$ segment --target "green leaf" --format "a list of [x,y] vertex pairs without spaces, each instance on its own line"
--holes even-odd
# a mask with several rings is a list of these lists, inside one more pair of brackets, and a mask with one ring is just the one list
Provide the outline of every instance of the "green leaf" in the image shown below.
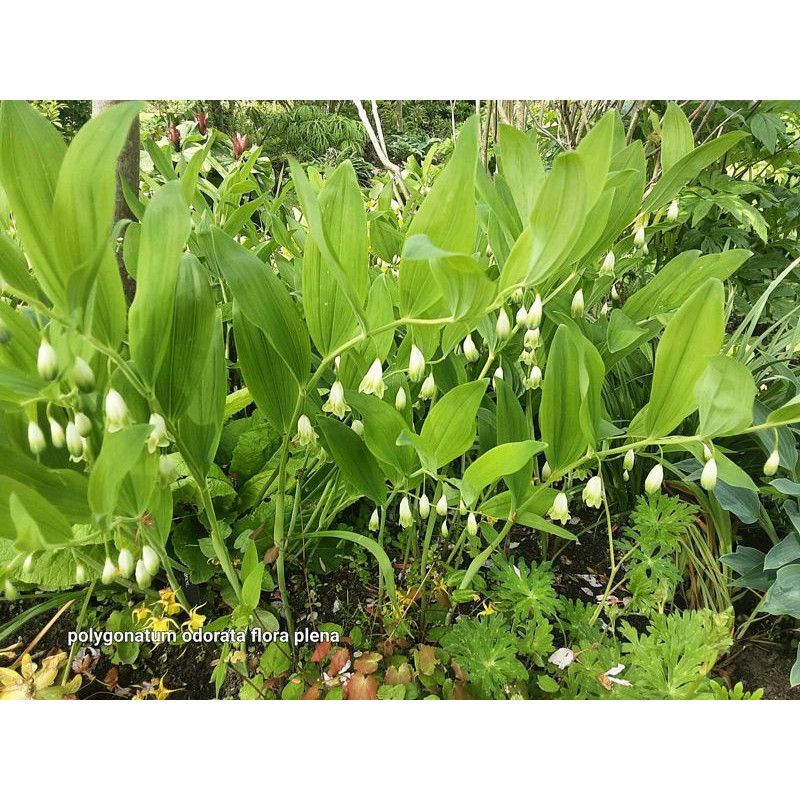
[[169,336],[163,361],[156,383],[156,393],[163,409],[170,419],[176,420],[184,414],[196,392],[197,376],[201,374],[208,357],[208,349],[213,338],[217,315],[215,301],[206,271],[196,256],[186,253],[181,259],[178,269],[172,308],[172,319],[168,324]]
[[682,188],[692,180],[705,168],[720,158],[730,149],[749,135],[745,132],[735,131],[723,135],[699,146],[681,158],[667,170],[657,182],[645,200],[642,209],[642,213],[648,213],[667,204],[676,197]]
[[662,122],[661,145],[661,166],[664,174],[683,158],[692,152],[694,148],[694,140],[691,126],[685,114],[676,103],[671,101],[668,105]]
[[320,414],[317,419],[332,457],[347,481],[353,485],[361,494],[369,498],[377,505],[384,505],[386,501],[386,487],[384,477],[375,459],[360,436],[347,425],[324,415]]
[[542,439],[547,442],[547,461],[556,474],[585,454],[588,447],[595,444],[598,436],[601,413],[600,395],[604,374],[603,362],[593,345],[584,338],[575,327],[562,324],[558,328],[551,344],[545,371],[539,415]]
[[[508,382],[502,379],[495,379],[495,390],[497,401],[496,434],[497,444],[504,444],[510,442],[523,442],[531,439],[531,427],[519,401]],[[518,470],[515,474],[505,476],[505,480],[515,500],[515,505],[522,498],[530,484],[532,465],[531,461]]]
[[477,412],[488,384],[488,379],[481,379],[460,385],[446,393],[430,410],[421,430],[420,437],[424,448],[432,454],[437,469],[466,452],[474,442]]
[[56,262],[52,228],[52,207],[59,173],[67,148],[53,125],[25,101],[4,100],[0,105],[0,183],[6,192],[14,214],[15,224],[36,277],[51,300],[63,307],[66,297],[66,275],[59,270]]
[[509,185],[520,219],[528,220],[537,196],[545,179],[545,173],[533,133],[525,133],[512,126],[501,124],[499,128],[496,150],[501,173]]
[[107,526],[115,510],[123,481],[134,467],[142,452],[147,438],[152,428],[149,424],[140,424],[127,427],[113,433],[105,434],[100,452],[94,465],[89,479],[88,496],[89,505],[93,513],[96,526],[101,529]]
[[[477,221],[474,198],[476,169],[478,162],[478,118],[474,116],[463,125],[452,157],[437,178],[409,226],[408,237],[420,234],[426,234],[436,247],[453,253],[470,254],[474,250]],[[404,317],[421,317],[439,301],[441,293],[428,262],[402,259],[399,270],[400,311]]]
[[790,424],[800,422],[800,395],[797,395],[782,406],[770,412],[767,418],[767,422],[773,424]]
[[585,168],[581,157],[574,153],[566,153],[557,157],[537,199],[529,222],[516,242],[503,268],[499,283],[500,292],[505,296],[519,286],[537,285],[548,279],[562,266],[579,237],[585,219],[587,195],[587,182]]
[[258,407],[275,429],[284,433],[289,433],[300,390],[296,379],[286,363],[278,354],[264,333],[243,314],[237,300],[233,309],[233,321],[235,338],[240,367],[248,388]]
[[20,552],[28,553],[51,548],[63,547],[71,542],[72,530],[68,521],[57,508],[38,492],[30,487],[2,474],[0,478],[0,536],[14,540],[14,547]]
[[511,475],[524,467],[536,453],[543,452],[546,443],[534,441],[523,441],[500,444],[478,457],[463,473],[461,492],[465,503],[470,506],[474,503],[480,493],[486,486],[504,476]]
[[299,382],[304,384],[308,376],[311,360],[308,334],[297,307],[291,299],[287,289],[272,269],[252,253],[241,246],[218,228],[212,228],[209,239],[212,258],[229,285],[242,312],[251,323],[262,330],[278,354],[287,364]]
[[413,471],[415,463],[414,452],[411,447],[396,445],[401,432],[410,430],[408,424],[402,415],[391,405],[376,397],[353,392],[346,392],[347,402],[361,414],[364,427],[364,439],[368,448],[376,458],[398,470],[402,476],[408,476]]
[[307,540],[312,540],[318,538],[334,538],[354,543],[364,548],[376,558],[387,592],[392,603],[397,604],[397,598],[392,563],[384,550],[373,540],[363,535],[349,531],[335,530],[333,531],[316,531],[304,535]]
[[[335,254],[359,307],[363,307],[367,296],[368,264],[367,227],[363,201],[354,170],[350,162],[345,160],[333,173],[318,196],[320,216],[328,245]],[[311,337],[320,352],[325,355],[353,337],[358,329],[358,319],[349,303],[347,294],[340,286],[335,272],[322,254],[312,235],[306,241],[303,265],[303,305]]]
[[179,267],[191,229],[191,217],[179,183],[174,181],[161,186],[147,205],[140,231],[136,278],[136,292],[129,314],[129,339],[131,354],[141,375],[152,385],[165,358],[170,337]]
[[800,564],[792,564],[783,567],[777,571],[774,584],[769,588],[760,611],[775,615],[788,615],[800,620]]
[[756,394],[756,387],[750,370],[743,364],[728,356],[719,355],[711,358],[706,369],[695,386],[695,397],[699,412],[698,435],[710,437],[730,435],[742,431],[752,423],[753,411],[753,404]]
[[264,564],[259,562],[245,576],[243,581],[242,588],[241,603],[247,610],[251,612],[257,607],[261,597],[262,581],[265,567]]
[[668,324],[657,349],[650,398],[646,411],[645,424],[647,435],[656,438],[667,435],[698,407],[694,391],[695,385],[707,367],[711,357],[719,353],[724,331],[724,291],[721,281],[710,279],[684,302]]

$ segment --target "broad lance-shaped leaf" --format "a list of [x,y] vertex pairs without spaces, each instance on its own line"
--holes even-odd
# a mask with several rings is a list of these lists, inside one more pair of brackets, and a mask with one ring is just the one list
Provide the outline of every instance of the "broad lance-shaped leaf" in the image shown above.
[[665,113],[662,123],[661,142],[661,162],[662,172],[666,173],[677,163],[694,149],[694,142],[692,128],[685,114],[676,103],[670,102]]
[[756,394],[756,386],[750,370],[743,364],[728,356],[719,355],[711,358],[706,369],[695,386],[695,398],[697,402],[699,413],[698,435],[709,437],[731,435],[742,431],[752,423],[753,413],[753,405]]
[[[318,198],[321,221],[328,246],[335,255],[359,308],[363,307],[367,298],[368,268],[367,224],[362,196],[353,167],[349,161],[345,161],[337,168],[326,182]],[[358,332],[358,319],[333,269],[318,247],[313,236],[307,237],[303,263],[303,306],[312,340],[323,355],[352,338]]]
[[332,457],[347,481],[377,505],[384,505],[386,501],[386,486],[384,477],[375,459],[360,436],[347,425],[324,415],[320,414],[317,419]]
[[136,278],[136,292],[129,314],[129,339],[131,354],[142,377],[152,384],[157,376],[167,350],[170,336],[179,266],[183,252],[191,230],[191,216],[180,185],[176,180],[159,187],[147,205],[140,231]]
[[469,506],[473,504],[482,490],[488,485],[504,476],[511,475],[529,463],[533,455],[545,449],[545,443],[534,441],[502,443],[478,457],[464,472],[461,487],[462,495],[465,503]]
[[94,524],[101,529],[106,528],[116,507],[121,485],[136,463],[145,445],[146,440],[153,427],[148,424],[140,424],[127,427],[113,433],[105,434],[100,452],[91,472],[88,489],[88,501],[94,516]]
[[14,548],[20,552],[31,552],[68,545],[72,537],[71,526],[63,514],[42,495],[27,485],[4,475],[0,475],[0,537],[14,540]]
[[402,432],[410,430],[406,420],[392,405],[376,397],[355,392],[346,392],[347,402],[361,414],[364,427],[364,439],[368,448],[376,458],[398,470],[402,475],[407,476],[413,471],[415,465],[414,450],[409,446],[399,446],[396,441]]
[[285,362],[280,357],[261,329],[252,324],[241,311],[238,302],[235,302],[233,312],[234,333],[240,367],[247,386],[259,409],[275,429],[283,433],[290,433],[293,416],[299,394],[299,386],[293,374]]
[[[531,439],[531,426],[519,401],[508,382],[503,379],[495,379],[495,388],[497,403],[496,434],[498,445],[510,442],[523,442]],[[532,472],[532,459],[525,463],[514,475],[505,475],[505,481],[509,487],[516,505],[528,489]]]
[[226,407],[227,373],[225,361],[221,312],[217,309],[212,326],[208,343],[200,348],[206,350],[206,358],[202,368],[195,378],[188,408],[177,422],[177,441],[181,452],[193,475],[203,477],[207,475],[217,450],[222,431]]
[[516,242],[501,273],[499,284],[500,291],[505,295],[518,286],[539,284],[552,276],[564,263],[580,234],[585,219],[587,188],[585,169],[582,158],[573,152],[559,155],[538,196],[529,222]]
[[309,336],[297,307],[291,298],[286,287],[273,270],[255,255],[241,246],[219,228],[213,227],[210,234],[203,234],[204,244],[208,244],[208,253],[229,285],[238,304],[251,323],[263,331],[279,355],[291,369],[299,383],[304,384],[308,377],[311,361]]
[[710,279],[690,296],[678,310],[668,324],[657,349],[650,398],[645,414],[646,435],[657,438],[667,435],[698,407],[694,391],[695,384],[706,369],[711,357],[718,354],[724,333],[724,290],[720,280]]
[[176,283],[170,334],[162,366],[159,372],[156,384],[156,393],[164,411],[172,420],[176,420],[185,412],[196,390],[196,381],[208,357],[208,346],[216,318],[216,306],[206,270],[194,255],[185,254],[180,261]]
[[[137,102],[127,102],[113,106],[88,122],[79,130],[64,156],[60,171],[53,201],[53,237],[59,272],[67,278],[68,299],[72,308],[85,308],[88,298],[94,287],[95,276],[109,250],[114,218],[117,178],[117,161],[133,121],[145,104]],[[119,277],[115,264],[115,276]]]
[[496,148],[500,170],[509,185],[520,219],[528,220],[537,196],[545,179],[545,173],[532,130],[526,134],[512,126],[500,124],[499,128],[498,141]]
[[[434,183],[408,228],[408,237],[420,234],[426,234],[436,247],[446,251],[464,254],[473,253],[477,223],[477,216],[474,199],[475,176],[478,160],[478,118],[474,116],[463,125],[452,157]],[[403,259],[399,268],[400,310],[405,317],[421,317],[441,299],[441,293],[428,263]]]
[[603,361],[594,346],[573,325],[561,324],[558,328],[551,344],[546,365],[539,416],[542,439],[548,442],[547,459],[552,470],[557,473],[585,454],[588,447],[594,445],[598,437],[601,414],[600,394],[604,376]]
[[475,437],[477,412],[488,384],[488,379],[481,379],[460,385],[451,390],[438,401],[429,412],[423,425],[420,435],[422,446],[432,454],[437,469],[463,454],[472,446]]
[[52,209],[58,176],[67,148],[54,126],[41,114],[24,101],[3,100],[0,104],[0,182],[8,197],[14,216],[16,228],[35,275],[47,295],[53,302],[62,307],[66,300],[66,276],[56,266],[52,226]]
[[448,252],[436,247],[427,236],[420,234],[408,238],[403,253],[403,257],[414,262],[428,261],[445,302],[454,320],[459,320],[484,315],[496,296],[496,287],[472,256]]
[[705,168],[721,157],[735,145],[748,136],[745,132],[738,131],[725,134],[696,148],[681,158],[668,170],[660,178],[645,199],[642,209],[644,214],[664,206],[677,196],[681,189],[701,172]]
[[797,395],[782,406],[770,412],[766,420],[770,423],[790,424],[800,422],[800,395]]

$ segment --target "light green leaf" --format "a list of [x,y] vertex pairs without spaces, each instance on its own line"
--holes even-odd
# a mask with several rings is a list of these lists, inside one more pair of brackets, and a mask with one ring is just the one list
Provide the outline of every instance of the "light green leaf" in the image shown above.
[[534,441],[523,441],[500,444],[478,457],[463,473],[461,492],[465,503],[470,506],[474,503],[480,493],[486,486],[504,476],[511,475],[524,467],[536,453],[544,451],[545,443]]
[[699,412],[698,435],[710,437],[731,435],[742,431],[752,423],[754,398],[756,394],[756,387],[750,370],[743,364],[728,356],[719,355],[711,358],[706,369],[695,386],[695,397]]

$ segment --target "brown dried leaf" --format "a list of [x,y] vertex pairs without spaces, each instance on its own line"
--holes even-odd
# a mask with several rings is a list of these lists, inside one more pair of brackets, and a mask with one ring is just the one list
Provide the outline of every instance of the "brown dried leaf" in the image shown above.
[[320,663],[327,657],[332,647],[331,642],[319,642],[316,646],[310,660],[314,663]]
[[337,647],[331,654],[330,662],[326,670],[327,674],[332,676],[336,675],[344,669],[350,659],[350,652],[348,648]]
[[377,671],[379,663],[382,659],[382,656],[376,652],[369,652],[356,659],[353,665],[355,672],[367,675],[371,674]]
[[379,686],[378,680],[373,676],[367,676],[356,672],[348,682],[345,688],[345,698],[348,700],[377,700],[377,693]]

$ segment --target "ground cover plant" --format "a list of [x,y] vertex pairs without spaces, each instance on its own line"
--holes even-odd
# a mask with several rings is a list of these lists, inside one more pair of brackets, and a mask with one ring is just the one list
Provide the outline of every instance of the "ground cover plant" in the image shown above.
[[[225,105],[226,123],[251,127],[223,133],[215,126],[214,105],[119,103],[88,120],[67,144],[56,126],[58,106],[5,101],[0,106],[0,585],[0,699],[80,697],[298,699],[753,699],[791,695],[800,678],[795,655],[800,604],[800,483],[797,479],[798,368],[797,243],[798,110],[790,103],[671,102],[420,104],[371,104]],[[118,183],[118,158],[137,119],[143,119],[139,176]]]

